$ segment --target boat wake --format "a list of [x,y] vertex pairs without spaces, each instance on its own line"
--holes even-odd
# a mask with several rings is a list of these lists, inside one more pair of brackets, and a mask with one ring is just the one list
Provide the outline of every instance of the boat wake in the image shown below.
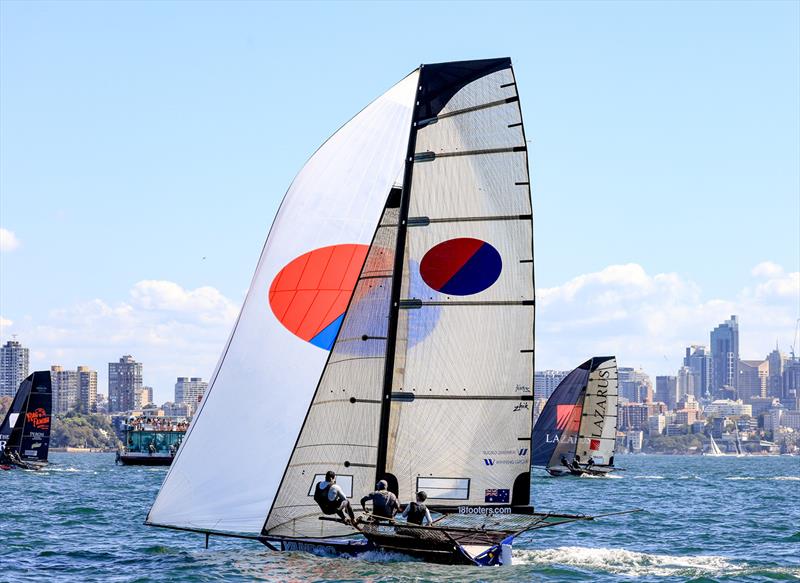
[[800,476],[778,476],[768,477],[746,476],[735,476],[733,477],[728,477],[723,479],[728,480],[734,481],[753,480],[761,480],[784,481],[800,481]]
[[560,565],[611,573],[631,577],[649,576],[700,577],[710,574],[737,574],[745,569],[732,563],[724,557],[709,555],[700,555],[678,556],[651,554],[620,549],[575,547],[559,547],[538,551],[514,550],[514,565],[533,565],[537,566]]
[[579,477],[589,479],[621,479],[624,477],[620,474],[608,473],[604,475],[583,474]]

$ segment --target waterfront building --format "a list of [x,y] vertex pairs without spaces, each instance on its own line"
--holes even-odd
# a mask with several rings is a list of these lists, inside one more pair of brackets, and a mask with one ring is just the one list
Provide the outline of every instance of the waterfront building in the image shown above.
[[780,406],[780,402],[777,398],[769,397],[756,397],[749,399],[752,410],[752,416],[757,417],[768,410],[772,408]]
[[800,411],[784,410],[781,417],[780,423],[782,427],[789,428],[795,431],[800,431]]
[[763,426],[765,431],[772,432],[779,428],[782,424],[782,418],[785,412],[785,408],[775,408],[767,410],[763,415]]
[[678,370],[677,377],[677,395],[684,398],[686,395],[693,396],[696,394],[701,395],[703,394],[701,390],[695,386],[697,379],[697,375],[687,366],[683,366]]
[[651,435],[655,435],[662,434],[666,428],[667,422],[667,416],[663,414],[659,414],[648,417],[648,430]]
[[711,388],[714,396],[718,396],[723,387],[727,385],[738,388],[739,334],[737,315],[732,315],[730,319],[716,327],[710,334],[711,364]]
[[686,425],[682,425],[678,423],[671,423],[666,426],[664,431],[665,435],[669,436],[673,436],[684,435],[688,433],[688,429]]
[[636,430],[641,430],[647,428],[647,419],[649,415],[649,409],[647,404],[639,403],[627,403],[618,407],[619,423],[619,428],[621,431]]
[[153,396],[153,388],[149,386],[143,386],[141,390],[141,396],[140,400],[143,407],[146,405],[150,405],[154,403]]
[[716,400],[705,407],[704,414],[708,417],[717,417],[740,416],[745,415],[752,416],[752,408],[750,404],[745,404],[740,400]]
[[74,370],[66,370],[60,365],[52,365],[50,369],[52,389],[52,398],[53,410],[55,414],[65,413],[76,408],[79,402],[79,385],[78,372]]
[[619,392],[622,397],[633,403],[648,403],[653,401],[653,394],[652,383],[649,376],[641,370],[636,370],[630,367],[618,367]]
[[86,366],[78,366],[77,370],[78,378],[78,401],[82,411],[89,413],[93,413],[97,412],[97,372]]
[[165,416],[170,417],[188,417],[192,414],[186,403],[179,403],[167,402],[162,405],[162,408]]
[[[543,399],[549,398],[557,386],[571,371],[549,370],[535,371],[534,376],[534,398]],[[177,399],[177,384],[176,386],[176,401]]]
[[680,425],[687,426],[692,424],[696,421],[697,417],[697,410],[693,409],[683,409],[675,412],[675,422]]
[[16,393],[20,384],[29,375],[29,349],[16,340],[10,340],[0,348],[0,397],[5,396],[13,397]]
[[768,365],[767,392],[766,396],[771,397],[782,398],[783,394],[783,374],[785,363],[787,359],[785,355],[776,346],[775,350],[769,353],[766,358]]
[[131,355],[125,355],[116,362],[108,364],[109,413],[124,411],[129,411],[141,408],[141,397],[143,364],[136,361]]
[[669,410],[673,410],[680,398],[678,391],[677,378],[676,376],[656,376],[656,384],[655,399],[658,401],[664,402]]
[[783,378],[783,383],[781,401],[787,402],[796,398],[800,403],[800,357],[793,356],[784,363]]
[[209,384],[200,377],[178,377],[175,386],[175,403],[185,403],[188,407],[191,415],[196,410],[204,395]]
[[707,397],[711,395],[711,365],[712,361],[710,352],[706,346],[698,345],[692,345],[684,350],[686,350],[683,363],[691,372],[693,380],[694,395],[698,397]]
[[628,451],[634,453],[640,453],[642,449],[643,443],[643,431],[639,430],[630,430],[625,433],[625,446]]
[[747,402],[751,399],[757,397],[767,397],[767,384],[769,373],[769,364],[767,360],[739,360],[738,372],[737,398]]

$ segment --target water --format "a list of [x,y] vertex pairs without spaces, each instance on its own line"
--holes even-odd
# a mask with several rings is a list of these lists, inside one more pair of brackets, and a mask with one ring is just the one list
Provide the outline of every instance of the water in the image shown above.
[[640,507],[646,510],[641,513],[546,529],[521,537],[514,546],[515,564],[507,568],[486,568],[439,566],[410,561],[400,556],[377,555],[370,559],[321,558],[301,553],[272,553],[256,542],[213,538],[207,551],[202,536],[143,526],[144,518],[165,474],[165,468],[115,467],[113,454],[52,454],[53,467],[43,472],[0,471],[0,581],[189,581],[471,581],[623,581],[800,581],[800,457],[709,458],[676,456],[618,456],[618,464],[629,469],[613,478],[552,478],[537,474],[534,479],[534,497],[538,509],[593,513]]

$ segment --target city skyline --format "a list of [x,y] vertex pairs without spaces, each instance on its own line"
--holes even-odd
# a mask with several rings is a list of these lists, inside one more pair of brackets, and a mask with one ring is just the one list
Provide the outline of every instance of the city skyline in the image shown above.
[[[0,12],[0,338],[16,335],[31,348],[32,365],[93,363],[106,385],[103,364],[129,352],[148,364],[147,381],[163,396],[175,376],[210,376],[230,332],[280,199],[306,158],[340,125],[418,63],[507,55],[513,57],[531,156],[537,294],[537,362],[551,368],[570,368],[594,354],[611,353],[654,374],[675,374],[685,345],[708,342],[696,332],[735,313],[741,315],[743,358],[759,357],[764,346],[791,345],[800,294],[800,42],[796,29],[798,3],[602,4],[514,3],[512,22],[504,12],[465,4],[454,14],[445,3],[430,3],[428,18],[450,21],[451,26],[419,31],[418,43],[404,52],[385,46],[386,35],[419,28],[415,12],[384,2],[364,12],[356,5],[313,5],[318,18],[298,35],[277,24],[303,16],[304,7],[277,3],[230,5],[163,3],[150,8],[136,3],[83,4],[3,2]],[[344,33],[322,55],[307,38],[327,38],[332,24]],[[50,285],[26,286],[32,268],[48,270]],[[648,25],[628,27],[631,18]],[[388,27],[369,25],[377,17]]]

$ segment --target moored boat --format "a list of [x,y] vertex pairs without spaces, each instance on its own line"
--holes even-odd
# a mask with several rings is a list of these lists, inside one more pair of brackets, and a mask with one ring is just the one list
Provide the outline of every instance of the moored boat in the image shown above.
[[126,465],[166,466],[171,464],[183,439],[188,424],[185,418],[179,417],[151,417],[142,416],[129,418],[124,427],[123,436],[124,446],[117,452],[116,463]]

